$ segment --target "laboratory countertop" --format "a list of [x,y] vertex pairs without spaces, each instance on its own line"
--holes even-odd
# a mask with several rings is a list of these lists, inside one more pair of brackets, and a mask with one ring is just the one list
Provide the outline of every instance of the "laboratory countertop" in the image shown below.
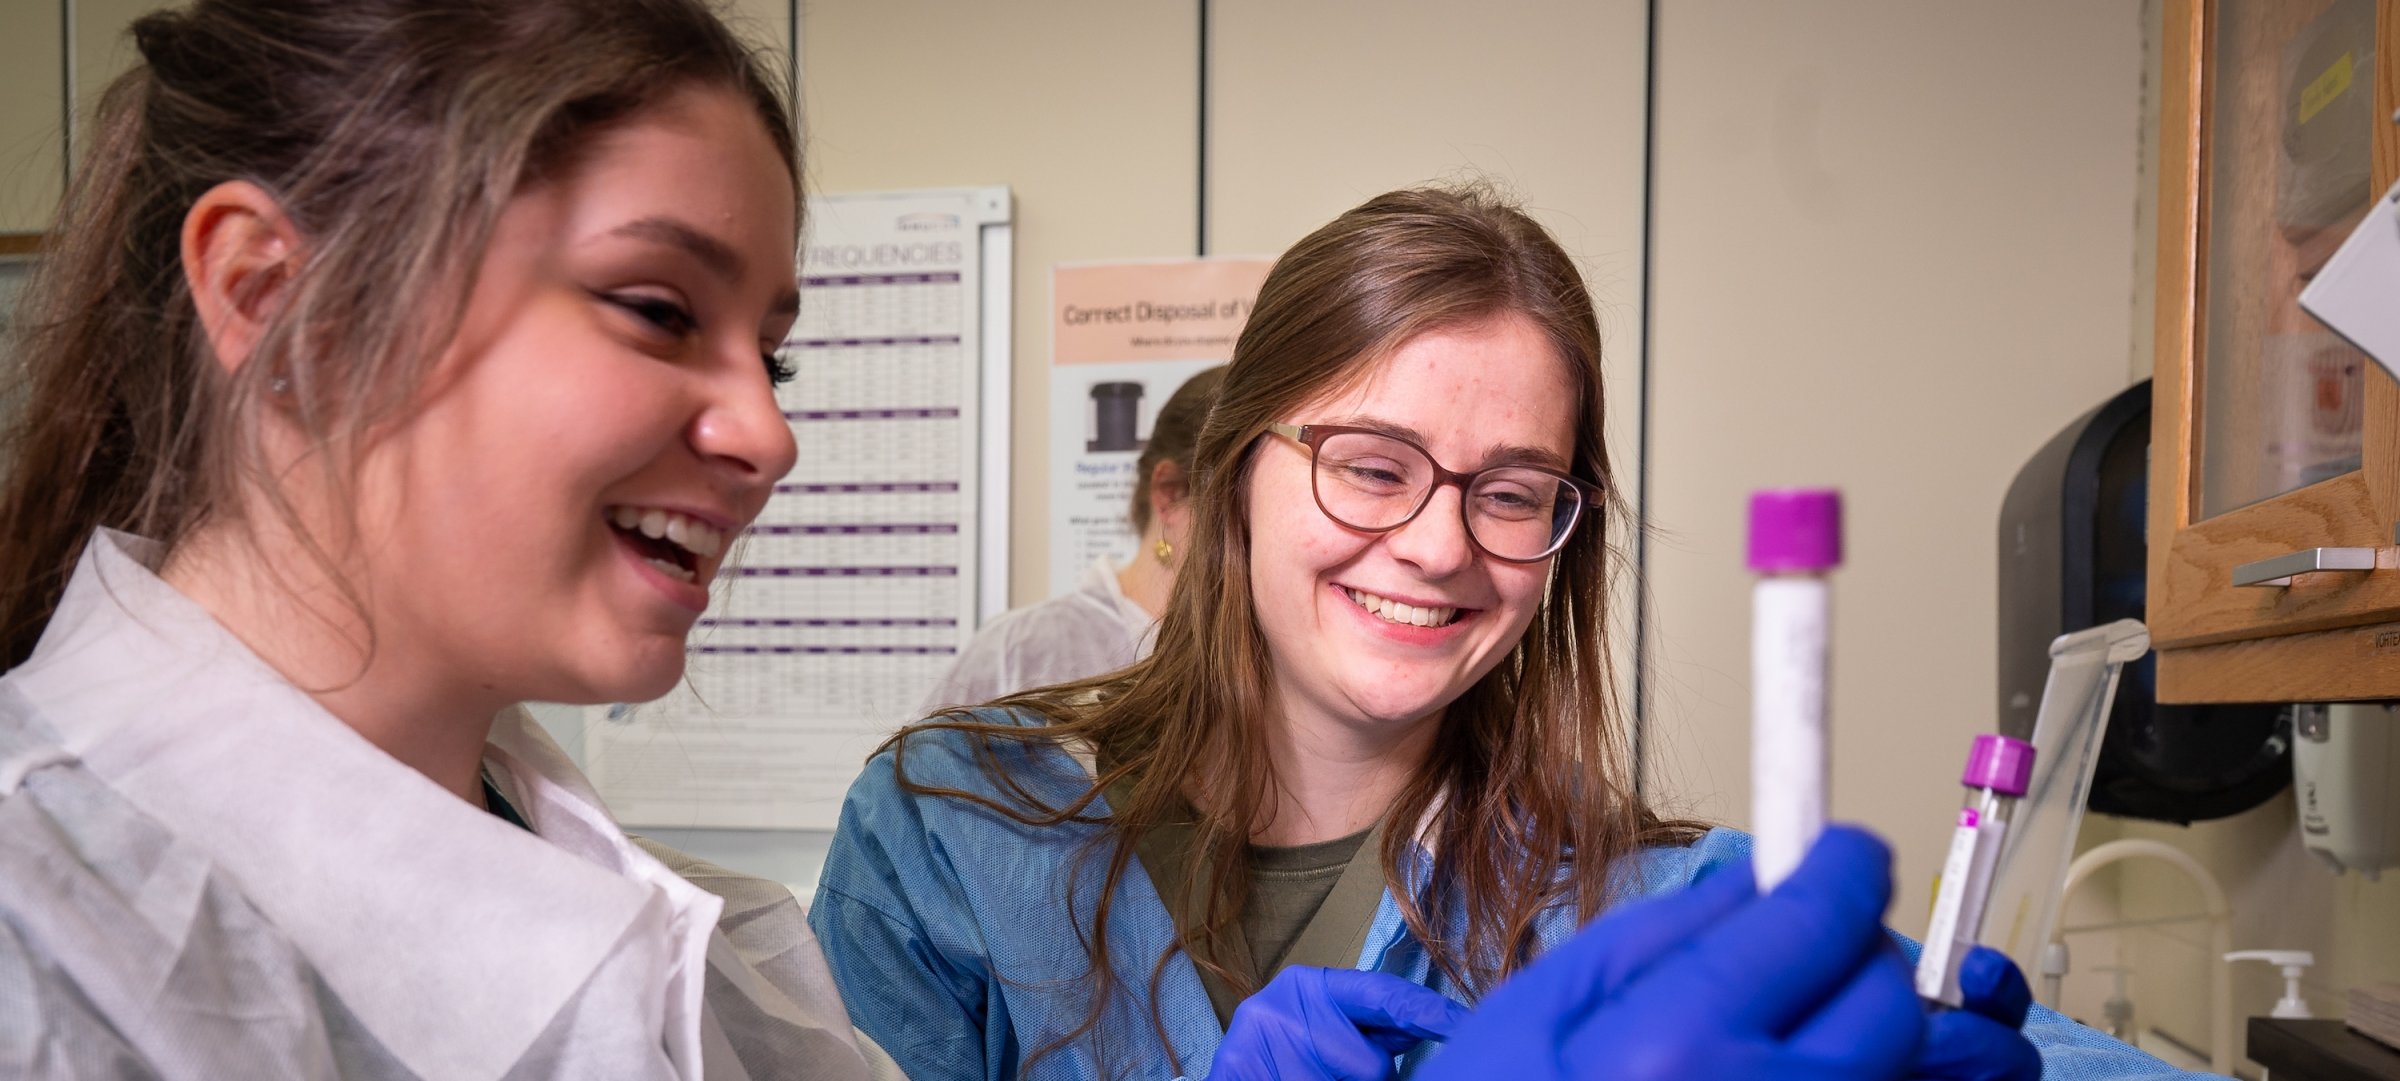
[[2400,1052],[2349,1030],[2341,1021],[2250,1018],[2247,1030],[2247,1057],[2268,1069],[2274,1081],[2400,1081]]

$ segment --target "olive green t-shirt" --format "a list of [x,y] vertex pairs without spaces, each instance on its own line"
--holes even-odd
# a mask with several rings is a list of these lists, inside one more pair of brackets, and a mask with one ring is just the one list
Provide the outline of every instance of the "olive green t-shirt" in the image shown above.
[[1280,968],[1302,930],[1319,913],[1342,874],[1372,831],[1372,827],[1344,837],[1300,846],[1248,846],[1252,888],[1240,924],[1262,977],[1269,977]]
[[[1353,964],[1383,892],[1375,827],[1347,836],[1301,846],[1248,846],[1251,889],[1240,918],[1241,942],[1213,961],[1235,971],[1253,973],[1261,986],[1287,963],[1347,967]],[[1208,874],[1193,876],[1191,890],[1180,890],[1192,852],[1193,830],[1187,821],[1155,827],[1142,838],[1136,852],[1180,933],[1198,925],[1205,915]],[[1203,965],[1199,974],[1221,1024],[1228,1023],[1242,996]],[[1309,939],[1311,956],[1295,956],[1295,949],[1320,916],[1327,924]]]

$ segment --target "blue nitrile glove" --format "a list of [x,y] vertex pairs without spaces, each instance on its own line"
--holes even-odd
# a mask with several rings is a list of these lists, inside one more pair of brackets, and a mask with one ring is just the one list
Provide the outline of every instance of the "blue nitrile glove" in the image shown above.
[[2003,953],[1976,945],[1962,959],[1959,977],[1964,1009],[1935,1008],[1926,1013],[1923,1042],[1909,1076],[1920,1081],[2038,1081],[2043,1068],[2037,1051],[2021,1030],[2032,1003],[2031,992],[2020,970]]
[[1397,1075],[1394,1059],[1426,1038],[1444,1038],[1466,1018],[1467,1009],[1437,992],[1407,980],[1377,972],[1290,965],[1237,1007],[1211,1066],[1210,1081],[1387,1081]]
[[1626,1081],[1881,1081],[1903,1077],[1925,1025],[1908,968],[1879,924],[1891,892],[1889,850],[1855,827],[1826,829],[1794,876],[1761,898],[1748,862],[1729,865],[1685,892],[1631,904],[1608,914],[1496,990],[1415,1074],[1416,1081],[1544,1081],[1604,1077]]

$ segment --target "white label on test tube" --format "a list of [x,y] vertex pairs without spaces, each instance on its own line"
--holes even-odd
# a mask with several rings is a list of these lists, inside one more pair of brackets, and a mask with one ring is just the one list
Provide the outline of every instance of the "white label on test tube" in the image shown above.
[[1752,821],[1755,827],[1754,866],[1760,891],[1770,890],[1794,870],[1823,827],[1826,811],[1826,686],[1829,610],[1829,582],[1818,576],[1794,575],[1761,578],[1754,587],[1752,698],[1753,706]]
[[1979,937],[1988,895],[1988,885],[2005,832],[2006,821],[1981,814],[1973,807],[1962,808],[1944,866],[1927,935],[1916,973],[1916,988],[1921,996],[1954,1007],[1964,1005],[1959,983],[1959,965]]

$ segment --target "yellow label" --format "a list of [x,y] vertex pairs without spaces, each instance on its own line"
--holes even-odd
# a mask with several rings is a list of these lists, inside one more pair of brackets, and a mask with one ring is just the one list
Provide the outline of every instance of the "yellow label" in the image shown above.
[[2303,90],[2298,112],[2298,121],[2304,125],[2351,86],[2354,74],[2352,53],[2345,52],[2331,65]]

